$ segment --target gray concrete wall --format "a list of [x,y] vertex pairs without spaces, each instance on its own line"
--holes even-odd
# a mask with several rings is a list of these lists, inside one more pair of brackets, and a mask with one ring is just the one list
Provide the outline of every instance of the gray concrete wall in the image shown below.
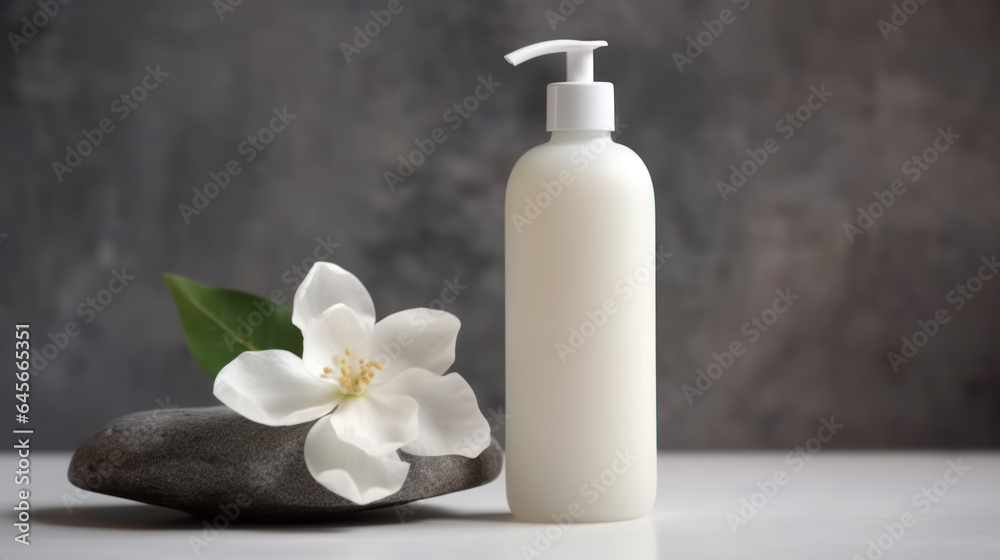
[[[161,406],[212,404],[211,384],[189,356],[160,272],[174,271],[203,281],[264,294],[277,290],[290,295],[296,271],[323,238],[338,244],[332,258],[364,279],[382,313],[430,303],[455,278],[469,287],[448,308],[464,320],[455,368],[472,382],[484,411],[503,406],[503,191],[507,173],[524,150],[544,141],[544,85],[563,75],[558,57],[511,69],[501,56],[527,43],[552,38],[607,39],[611,46],[597,53],[597,77],[615,83],[621,136],[647,162],[656,186],[659,242],[674,255],[657,276],[659,441],[663,448],[791,448],[806,441],[830,415],[845,426],[829,445],[841,447],[994,447],[1000,444],[1000,278],[988,282],[959,310],[948,293],[978,273],[980,259],[1000,250],[1000,55],[1000,8],[994,3],[929,0],[885,40],[877,22],[891,17],[893,1],[586,1],[563,19],[546,17],[560,2],[402,2],[402,11],[348,62],[342,48],[385,2],[245,2],[220,18],[209,1],[70,2],[30,40],[0,47],[0,178],[0,325],[29,320],[38,340],[77,322],[80,333],[33,377],[32,416],[39,448],[71,448],[116,415]],[[177,207],[240,153],[239,145],[284,106],[297,117],[202,211],[185,221]],[[382,175],[439,126],[449,137],[402,185],[389,189]],[[896,372],[886,357],[941,307],[950,321]],[[771,137],[778,151],[724,201],[716,184]],[[866,232],[850,240],[843,228],[899,178],[906,189]],[[105,118],[114,128],[78,167],[58,177],[51,166]],[[735,20],[680,72],[673,57],[725,8]],[[747,349],[701,396],[683,389],[735,341]],[[757,338],[742,325],[771,305],[779,288],[801,297]],[[473,93],[482,75],[502,84],[455,128],[444,112]],[[961,136],[915,179],[902,165],[932,145],[941,127]],[[136,278],[99,313],[85,309],[121,266]],[[156,65],[168,75],[126,115],[120,101]],[[778,121],[808,101],[813,86],[834,92],[797,127]],[[35,2],[4,3],[4,33],[19,33]]]

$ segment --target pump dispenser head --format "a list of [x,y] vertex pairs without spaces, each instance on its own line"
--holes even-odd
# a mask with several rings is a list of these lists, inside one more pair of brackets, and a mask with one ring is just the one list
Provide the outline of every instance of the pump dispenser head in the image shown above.
[[504,56],[508,62],[516,66],[537,56],[565,52],[567,64],[567,78],[565,82],[550,83],[547,88],[547,131],[582,130],[615,130],[613,84],[606,82],[594,82],[593,57],[594,49],[608,45],[605,41],[552,40],[525,46]]

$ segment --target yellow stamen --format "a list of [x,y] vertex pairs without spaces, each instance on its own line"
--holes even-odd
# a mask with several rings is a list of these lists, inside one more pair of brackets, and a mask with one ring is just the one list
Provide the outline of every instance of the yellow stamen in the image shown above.
[[[339,369],[341,377],[338,382],[343,392],[350,395],[363,395],[374,378],[377,370],[381,370],[383,366],[380,362],[359,358],[356,365],[349,362],[345,359],[341,359],[339,355],[334,355],[333,360],[335,364],[338,360],[341,364]],[[322,376],[325,377],[334,371],[326,367]],[[345,348],[345,354],[351,357],[352,353],[350,348]]]

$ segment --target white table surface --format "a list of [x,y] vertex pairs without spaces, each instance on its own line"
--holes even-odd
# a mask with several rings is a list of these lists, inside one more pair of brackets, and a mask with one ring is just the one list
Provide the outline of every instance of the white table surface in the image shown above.
[[[515,522],[506,507],[503,478],[477,489],[427,500],[409,510],[360,513],[346,522],[303,525],[235,525],[215,533],[183,513],[77,490],[65,479],[69,453],[32,453],[31,547],[13,543],[14,455],[0,455],[7,491],[0,499],[5,517],[0,559],[123,559],[196,558],[288,560],[302,558],[424,558],[477,560],[539,557],[549,559],[687,559],[691,558],[762,559],[838,559],[869,558],[869,539],[892,545],[880,559],[1000,559],[1000,453],[875,453],[823,451],[799,466],[786,462],[785,453],[666,453],[659,459],[659,489],[655,509],[648,518],[635,521],[565,527]],[[786,471],[788,480],[747,523],[734,532],[729,522],[740,514],[742,498],[751,499],[760,482],[772,479],[778,470]],[[897,537],[888,536],[885,524],[896,524],[909,512],[914,522]],[[970,470],[948,484],[943,478],[951,460]],[[926,487],[937,503],[911,501]]]

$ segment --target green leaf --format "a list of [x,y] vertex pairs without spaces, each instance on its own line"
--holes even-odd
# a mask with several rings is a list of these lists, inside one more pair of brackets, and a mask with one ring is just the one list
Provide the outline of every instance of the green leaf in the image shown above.
[[222,368],[242,352],[249,350],[284,349],[301,356],[303,339],[300,330],[291,323],[291,310],[266,299],[242,292],[211,287],[178,275],[165,273],[163,277],[177,306],[188,346],[193,356],[210,377],[214,378]]

